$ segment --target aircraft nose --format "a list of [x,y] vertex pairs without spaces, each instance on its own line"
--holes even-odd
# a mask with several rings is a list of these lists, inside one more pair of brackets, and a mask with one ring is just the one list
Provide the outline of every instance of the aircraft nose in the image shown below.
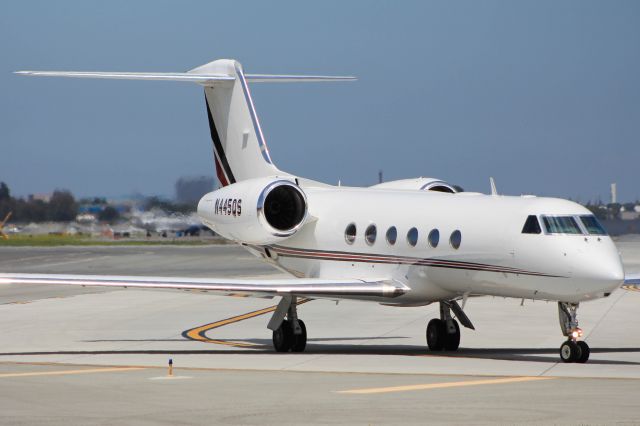
[[584,265],[585,277],[594,283],[600,289],[607,291],[611,291],[623,284],[624,280],[624,268],[619,254],[615,245],[611,244],[610,246],[604,247],[592,253],[591,259]]
[[624,282],[624,269],[620,257],[616,251],[615,256],[611,256],[611,259],[606,260],[603,264],[602,278],[606,281],[609,281],[613,284],[620,285]]

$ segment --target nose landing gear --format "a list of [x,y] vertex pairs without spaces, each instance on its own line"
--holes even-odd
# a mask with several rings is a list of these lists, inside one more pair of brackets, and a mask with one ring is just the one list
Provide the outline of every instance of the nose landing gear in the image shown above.
[[563,362],[568,363],[586,363],[589,358],[590,353],[590,349],[587,343],[579,339],[583,334],[582,330],[578,327],[577,312],[579,305],[578,303],[558,302],[559,318],[560,326],[564,336],[568,338],[560,347],[560,357]]

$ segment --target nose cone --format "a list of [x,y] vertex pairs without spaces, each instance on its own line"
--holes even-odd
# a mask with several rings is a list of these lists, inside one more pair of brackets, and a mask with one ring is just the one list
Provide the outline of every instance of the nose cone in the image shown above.
[[625,275],[623,265],[617,250],[614,255],[609,256],[601,261],[599,273],[596,274],[596,278],[602,281],[610,287],[615,288],[620,286],[623,284]]
[[624,281],[624,268],[620,256],[616,247],[612,241],[603,241],[600,246],[593,247],[581,260],[580,264],[575,269],[575,276],[582,279],[591,292],[598,292],[607,293],[611,292],[622,285]]

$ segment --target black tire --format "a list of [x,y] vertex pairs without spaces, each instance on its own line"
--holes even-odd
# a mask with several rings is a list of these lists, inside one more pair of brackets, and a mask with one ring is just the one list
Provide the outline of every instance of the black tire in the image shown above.
[[433,351],[440,351],[444,349],[446,336],[445,337],[446,332],[445,325],[443,321],[439,319],[433,319],[429,321],[426,331],[426,338],[429,349]]
[[560,348],[560,357],[563,362],[567,363],[571,363],[575,362],[580,359],[581,355],[581,349],[576,342],[569,340],[563,343]]
[[274,330],[272,337],[274,349],[278,352],[287,352],[291,349],[293,342],[293,332],[290,324],[288,320],[284,320],[278,329]]
[[460,333],[460,328],[458,322],[453,318],[453,323],[455,327],[455,333],[448,333],[447,327],[445,321],[443,321],[443,325],[445,330],[444,335],[445,336],[444,349],[448,351],[455,351],[459,348],[461,334]]
[[581,363],[585,363],[588,361],[590,354],[590,349],[587,343],[583,341],[578,341],[577,344],[580,349],[581,353],[579,358],[578,358],[576,362]]
[[298,323],[301,329],[302,333],[298,335],[293,334],[293,342],[291,348],[292,352],[303,352],[306,347],[307,337],[306,326],[302,320],[298,320]]

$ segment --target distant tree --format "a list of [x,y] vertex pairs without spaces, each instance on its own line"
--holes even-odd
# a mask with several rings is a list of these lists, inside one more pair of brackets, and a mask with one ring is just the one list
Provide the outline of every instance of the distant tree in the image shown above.
[[622,205],[619,203],[611,203],[607,205],[607,208],[609,213],[609,217],[614,218],[619,218]]
[[86,197],[79,200],[79,204],[88,205],[105,205],[108,203],[107,202],[106,198],[102,197]]
[[0,182],[0,201],[2,201],[7,200],[11,198],[10,193],[8,186],[5,182]]
[[78,213],[78,205],[70,192],[66,190],[55,190],[53,193],[49,203],[49,220],[56,221],[73,221]]
[[10,192],[8,187],[5,182],[0,182],[0,222],[4,219],[9,212],[13,212],[13,220],[17,219],[16,218],[15,205],[15,200],[10,196]]
[[111,206],[107,206],[99,213],[98,218],[98,220],[105,222],[112,223],[116,222],[120,217],[118,210]]
[[27,201],[23,199],[18,199],[15,204],[16,206],[16,221],[27,222],[42,222],[49,219],[49,209],[47,204],[41,200],[37,200]]
[[604,206],[596,204],[592,204],[588,203],[585,207],[591,211],[598,219],[603,220],[607,219],[607,210]]

